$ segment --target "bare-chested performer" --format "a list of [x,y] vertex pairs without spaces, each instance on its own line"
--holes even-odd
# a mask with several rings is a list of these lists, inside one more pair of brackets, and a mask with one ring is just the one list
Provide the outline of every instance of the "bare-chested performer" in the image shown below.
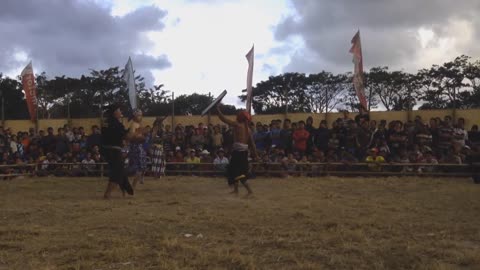
[[238,182],[241,182],[247,190],[249,196],[253,193],[247,182],[249,166],[248,161],[248,151],[250,147],[252,159],[257,159],[257,154],[256,149],[249,126],[249,122],[251,121],[251,115],[246,111],[241,111],[237,114],[236,121],[233,121],[226,118],[217,105],[218,115],[221,121],[229,125],[233,129],[234,141],[230,162],[227,170],[228,184],[233,186],[235,190],[231,193],[238,194]]
[[139,180],[142,185],[143,184],[145,171],[147,166],[146,153],[143,148],[143,144],[145,140],[144,132],[144,128],[142,124],[142,119],[143,115],[141,110],[135,109],[133,113],[133,118],[130,122],[127,137],[130,141],[128,154],[129,160],[129,166],[130,170],[134,172],[135,176],[132,185],[134,190]]

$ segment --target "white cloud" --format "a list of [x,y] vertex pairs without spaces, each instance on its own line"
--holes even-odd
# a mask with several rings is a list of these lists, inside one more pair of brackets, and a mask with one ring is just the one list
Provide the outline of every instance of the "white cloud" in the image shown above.
[[152,55],[166,54],[173,66],[168,69],[153,71],[157,83],[165,84],[165,89],[175,90],[177,96],[181,94],[199,93],[217,95],[224,89],[229,90],[225,102],[237,105],[244,105],[238,102],[237,96],[241,94],[240,90],[245,88],[247,64],[245,55],[255,42],[255,56],[254,83],[267,78],[273,73],[280,73],[284,65],[288,63],[294,48],[286,47],[284,54],[270,53],[273,48],[282,47],[282,43],[275,41],[273,34],[273,28],[289,10],[286,1],[269,0],[259,1],[248,0],[236,1],[172,1],[153,0],[149,1],[123,1],[113,2],[112,15],[122,15],[139,6],[153,4],[163,9],[167,10],[168,14],[165,21],[166,27],[162,32],[150,32],[147,37],[154,42],[153,50],[147,52]]

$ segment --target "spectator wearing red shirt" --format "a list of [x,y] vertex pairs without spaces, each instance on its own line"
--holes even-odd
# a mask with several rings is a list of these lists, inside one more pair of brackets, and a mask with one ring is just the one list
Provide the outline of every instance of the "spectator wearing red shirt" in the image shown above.
[[300,152],[298,153],[304,154],[307,149],[307,142],[309,138],[310,134],[309,133],[305,128],[305,122],[300,120],[298,129],[295,130],[292,137],[293,139],[294,146],[294,150]]

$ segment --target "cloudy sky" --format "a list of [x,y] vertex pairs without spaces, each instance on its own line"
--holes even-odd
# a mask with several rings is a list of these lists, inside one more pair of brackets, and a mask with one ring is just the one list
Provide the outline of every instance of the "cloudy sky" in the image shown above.
[[466,54],[478,59],[480,55],[480,0],[385,0],[194,0],[2,0],[0,11],[0,72],[15,77],[31,59],[36,72],[46,71],[48,76],[77,76],[88,73],[90,69],[103,69],[113,66],[123,66],[131,55],[136,71],[145,76],[149,84],[165,84],[165,89],[175,91],[175,95],[195,93],[218,95],[224,88],[229,91],[225,101],[237,105],[243,105],[236,98],[245,87],[247,64],[245,55],[255,43],[254,83],[279,73],[292,71],[314,73],[322,71],[343,72],[353,70],[349,51],[351,38],[360,28],[365,67],[382,66],[413,72],[436,63],[440,64],[462,54]]

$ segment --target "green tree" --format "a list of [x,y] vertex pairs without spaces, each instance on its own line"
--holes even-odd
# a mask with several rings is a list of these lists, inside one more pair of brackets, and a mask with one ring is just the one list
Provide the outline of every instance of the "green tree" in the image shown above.
[[464,55],[455,58],[452,62],[447,62],[440,66],[434,65],[428,70],[422,70],[417,74],[420,76],[423,83],[420,98],[425,103],[419,108],[424,109],[434,109],[453,108],[454,106],[461,109],[462,105],[457,97],[464,95],[466,95],[461,92],[468,91],[464,88],[468,86],[464,81],[465,77],[464,71],[468,64],[469,57]]
[[30,119],[21,83],[17,80],[4,76],[0,72],[0,97],[4,97],[4,105],[5,119]]
[[[306,91],[307,85],[307,78],[305,74],[301,73],[286,73],[275,76],[270,76],[268,80],[260,82],[252,89],[252,107],[255,112],[259,114],[274,113],[283,113],[287,110],[290,112],[310,112],[312,111]],[[246,101],[246,94],[239,96],[242,101]]]
[[310,112],[331,112],[339,105],[345,102],[345,96],[347,93],[346,89],[348,88],[347,81],[347,76],[343,74],[335,75],[329,72],[323,71],[317,74],[310,74],[307,79],[306,90],[306,97],[309,104],[309,108]]

